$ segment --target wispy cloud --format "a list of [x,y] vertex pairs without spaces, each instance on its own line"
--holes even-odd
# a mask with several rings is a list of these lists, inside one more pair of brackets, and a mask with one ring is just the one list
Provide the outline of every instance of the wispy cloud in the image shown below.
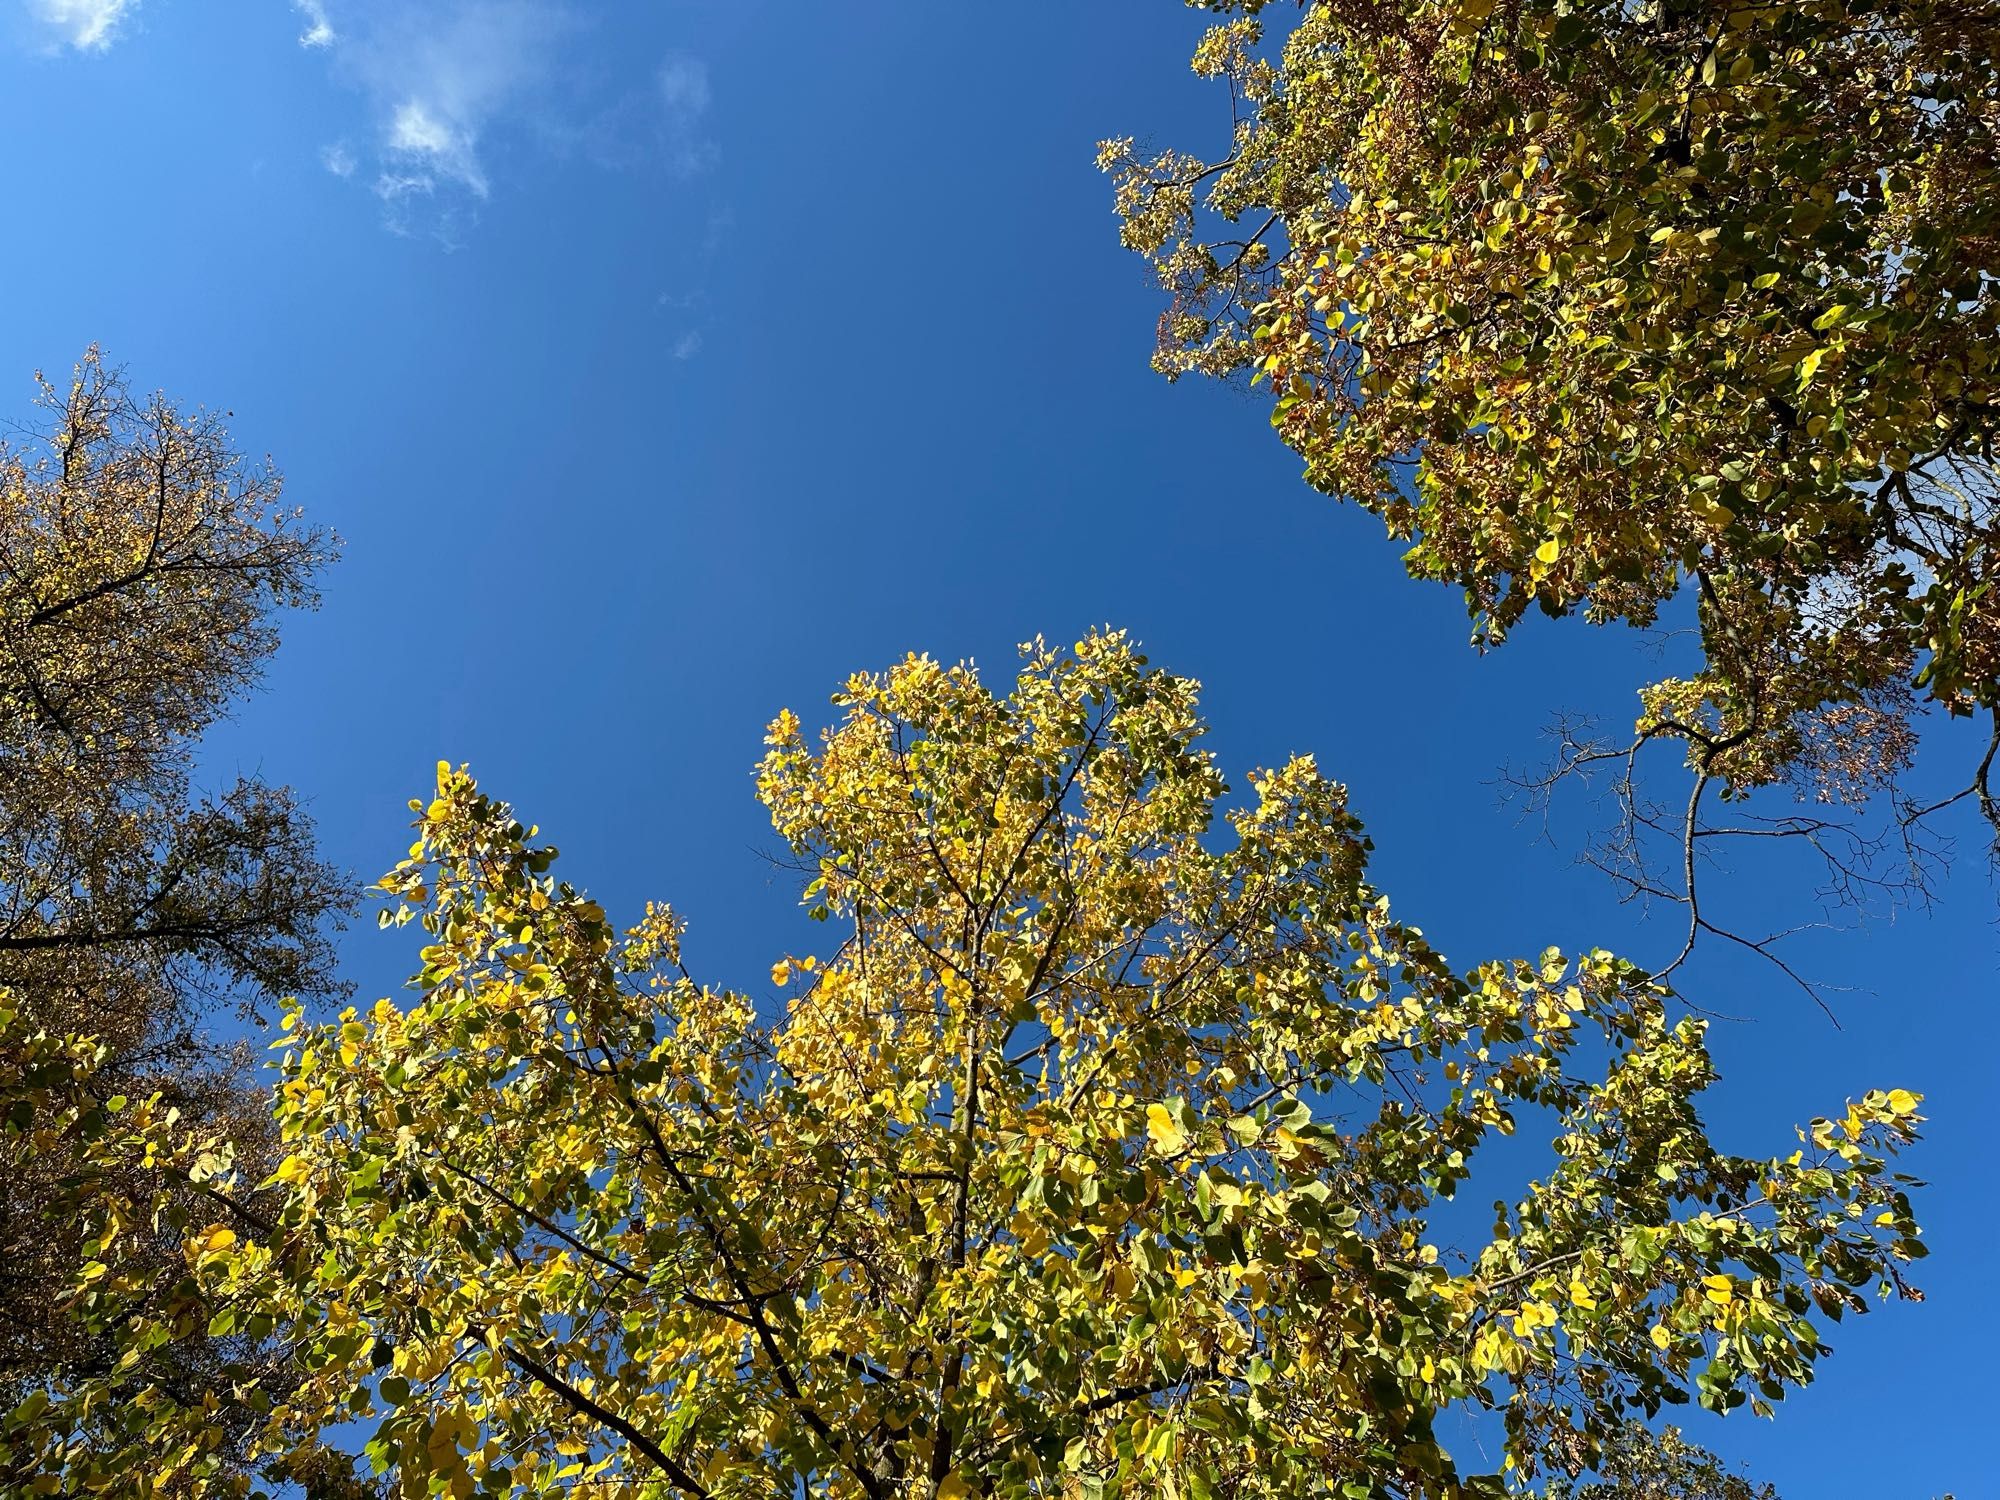
[[573,26],[564,10],[544,0],[368,0],[340,12],[340,34],[330,47],[336,73],[360,90],[374,119],[372,192],[382,205],[386,226],[401,234],[430,234],[452,244],[493,191],[486,159],[490,136],[533,119],[549,107],[552,62]]
[[692,360],[704,346],[703,324],[709,321],[704,314],[709,302],[707,290],[699,283],[708,265],[722,247],[733,220],[727,206],[710,211],[706,231],[694,247],[691,257],[694,282],[687,291],[662,290],[655,295],[654,306],[659,313],[677,313],[687,315],[674,321],[684,324],[681,330],[666,346],[671,357],[678,361]]
[[322,0],[292,0],[293,8],[302,17],[305,27],[298,38],[300,46],[308,48],[323,48],[331,45],[337,38]]
[[[497,192],[496,184],[520,180],[523,160],[585,161],[607,170],[693,177],[713,167],[720,154],[707,129],[712,97],[709,69],[702,58],[676,50],[650,63],[618,52],[613,7],[601,12],[564,0],[287,0],[301,46],[327,58],[332,77],[357,91],[367,123],[319,152],[328,173],[366,187],[381,206],[386,228],[454,243]],[[129,30],[143,0],[17,0],[52,49],[103,51]]]
[[651,69],[642,87],[628,88],[568,121],[551,117],[539,122],[542,139],[561,154],[577,153],[603,169],[615,171],[663,170],[678,178],[692,178],[715,166],[721,153],[708,133],[706,118],[712,99],[708,65],[696,56],[672,51]]
[[139,0],[29,0],[28,8],[32,17],[42,25],[57,43],[82,51],[103,51],[117,39],[124,23],[138,7]]
[[402,163],[418,175],[435,175],[457,184],[481,200],[489,196],[490,188],[476,151],[476,132],[471,126],[455,124],[433,112],[435,106],[414,97],[396,107],[384,142],[385,149],[392,160]]
[[692,176],[713,166],[719,154],[716,144],[703,133],[703,120],[711,101],[708,68],[700,59],[681,53],[671,53],[661,62],[654,76],[660,111],[659,134],[667,166],[679,176]]

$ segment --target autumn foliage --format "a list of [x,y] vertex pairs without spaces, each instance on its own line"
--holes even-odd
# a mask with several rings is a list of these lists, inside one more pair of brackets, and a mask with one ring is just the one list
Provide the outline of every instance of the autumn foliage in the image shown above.
[[[121,1335],[67,1316],[88,1237],[73,1200],[81,1182],[181,1205],[201,1197],[195,1185],[131,1165],[90,1161],[90,1113],[42,1107],[86,1075],[97,1097],[153,1098],[216,1149],[254,1169],[275,1140],[266,1097],[245,1075],[243,1051],[210,1040],[213,1022],[290,992],[323,997],[338,991],[325,924],[349,902],[348,886],[315,852],[310,822],[293,792],[251,776],[205,791],[195,775],[198,740],[256,680],[276,642],[279,612],[313,602],[315,577],[331,555],[328,539],[282,503],[280,476],[236,451],[219,416],[136,393],[92,351],[65,385],[39,380],[35,417],[0,440],[0,1115],[0,1405],[11,1407],[56,1383],[104,1371],[121,1353]],[[124,1227],[120,1246],[128,1306],[163,1308],[185,1270],[177,1229],[149,1215]],[[232,1364],[272,1371],[264,1353],[239,1341],[182,1339],[163,1352],[153,1372],[183,1402],[230,1390]],[[240,1433],[248,1413],[218,1414],[218,1435]]]
[[[1195,70],[1227,87],[1232,129],[1214,152],[1140,152],[1129,139],[1104,143],[1127,244],[1154,262],[1167,298],[1155,363],[1170,375],[1249,373],[1270,391],[1273,424],[1319,489],[1373,510],[1408,547],[1409,572],[1462,587],[1482,641],[1499,641],[1531,609],[1647,624],[1685,588],[1695,595],[1704,659],[1693,675],[1658,685],[1641,711],[1640,734],[1684,743],[1695,769],[1737,793],[1782,780],[1834,803],[1883,789],[1908,765],[1922,704],[1991,719],[2000,744],[2000,490],[1994,468],[2000,363],[2000,7],[1988,0],[1311,0],[1286,31],[1262,0],[1210,0],[1220,19],[1195,54]],[[1990,750],[1964,790],[2000,832]]]
[[[1922,1246],[1890,1154],[1914,1137],[1918,1099],[1901,1089],[1868,1094],[1763,1158],[1711,1144],[1697,1106],[1714,1075],[1700,1025],[1630,965],[1597,951],[1451,968],[1367,880],[1368,843],[1341,790],[1306,757],[1249,777],[1236,798],[1203,745],[1194,683],[1151,668],[1122,635],[1092,635],[1068,651],[1031,646],[1011,691],[920,656],[845,684],[836,724],[815,738],[788,712],[772,724],[758,785],[825,943],[778,957],[765,988],[717,988],[682,967],[677,918],[659,906],[625,930],[556,873],[554,851],[462,770],[442,764],[408,859],[383,881],[385,925],[423,933],[414,994],[319,1024],[287,1012],[276,1101],[283,1159],[261,1183],[211,1159],[150,1102],[100,1098],[85,1060],[10,1081],[108,1161],[195,1172],[213,1211],[188,1223],[179,1302],[134,1316],[124,1262],[145,1195],[97,1212],[79,1308],[133,1351],[113,1371],[71,1381],[6,1426],[7,1461],[80,1493],[236,1493],[244,1482],[213,1453],[214,1405],[187,1405],[151,1376],[160,1352],[205,1330],[287,1351],[281,1390],[246,1378],[233,1398],[258,1415],[250,1451],[279,1466],[346,1423],[394,1494],[748,1496],[1498,1495],[1440,1436],[1445,1413],[1499,1406],[1515,1476],[1574,1473],[1664,1402],[1767,1408],[1814,1373],[1827,1323],[1895,1291]],[[1549,1141],[1483,1230],[1450,1206],[1497,1135]]]

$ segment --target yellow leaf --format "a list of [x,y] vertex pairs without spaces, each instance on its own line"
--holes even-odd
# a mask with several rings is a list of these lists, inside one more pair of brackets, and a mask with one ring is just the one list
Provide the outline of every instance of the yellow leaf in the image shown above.
[[1887,1107],[1893,1115],[1902,1116],[1914,1113],[1922,1097],[1904,1089],[1896,1089],[1889,1092],[1887,1099]]
[[1553,565],[1559,558],[1561,551],[1561,544],[1556,539],[1549,539],[1540,544],[1536,550],[1535,558],[1546,565]]
[[935,1492],[936,1500],[967,1500],[976,1493],[971,1486],[960,1474],[953,1472],[945,1477],[939,1484]]
[[1161,1103],[1152,1103],[1147,1108],[1148,1135],[1156,1149],[1166,1155],[1175,1155],[1186,1146],[1187,1136],[1172,1113]]
[[782,960],[772,966],[770,977],[773,985],[781,988],[788,984],[791,976],[791,966],[788,960]]
[[1651,1339],[1655,1346],[1663,1351],[1669,1348],[1671,1341],[1671,1336],[1664,1326],[1655,1324],[1651,1329],[1650,1333]]

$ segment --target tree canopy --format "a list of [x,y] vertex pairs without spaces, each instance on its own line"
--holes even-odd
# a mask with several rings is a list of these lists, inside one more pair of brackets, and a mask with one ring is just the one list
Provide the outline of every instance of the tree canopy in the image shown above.
[[1318,488],[1371,510],[1405,541],[1410,574],[1462,586],[1481,641],[1499,642],[1529,609],[1648,624],[1683,588],[1695,589],[1703,661],[1646,691],[1635,739],[1683,743],[1696,774],[1728,794],[1787,780],[1815,801],[1849,802],[1889,785],[1910,761],[1922,704],[1993,719],[1985,754],[1952,801],[1976,801],[2000,836],[1993,772],[2000,731],[2000,499],[1993,466],[2000,383],[2000,11],[1991,0],[1313,0],[1277,35],[1264,0],[1206,0],[1220,18],[1195,53],[1195,71],[1227,85],[1234,127],[1217,152],[1141,151],[1129,139],[1104,142],[1126,243],[1153,261],[1167,295],[1155,364],[1170,375],[1249,373],[1271,391],[1273,423]]
[[[66,391],[40,381],[41,426],[0,447],[0,862],[0,981],[35,999],[37,1017],[101,1025],[113,1012],[176,1013],[215,999],[325,992],[331,985],[332,952],[317,923],[337,901],[333,878],[314,860],[307,826],[290,792],[245,779],[211,799],[193,790],[198,738],[255,682],[278,640],[277,615],[315,602],[314,577],[330,557],[328,538],[280,504],[280,476],[237,453],[217,415],[179,410],[163,397],[137,398],[93,350]],[[137,985],[146,998],[127,1004],[116,990]]]
[[[767,995],[702,983],[682,965],[679,919],[658,905],[625,930],[554,870],[555,852],[462,769],[442,763],[408,858],[383,881],[385,925],[424,934],[413,995],[318,1023],[288,1008],[276,1100],[282,1160],[261,1180],[144,1099],[106,1097],[76,1046],[49,1039],[8,1085],[101,1163],[190,1177],[207,1199],[98,1198],[78,1309],[122,1341],[118,1365],[46,1388],[6,1420],[0,1460],[71,1493],[239,1494],[208,1435],[228,1401],[255,1414],[251,1446],[275,1474],[342,1429],[395,1494],[708,1496],[1450,1496],[1503,1492],[1446,1450],[1446,1415],[1500,1407],[1513,1476],[1568,1474],[1631,1445],[1625,1418],[1680,1401],[1765,1410],[1814,1373],[1829,1321],[1908,1287],[1903,1265],[1924,1250],[1892,1153],[1914,1137],[1919,1099],[1900,1088],[1868,1093],[1764,1157],[1712,1144],[1697,1105],[1714,1074],[1701,1026],[1640,971],[1600,950],[1451,967],[1368,881],[1369,844],[1338,786],[1305,757],[1251,776],[1236,799],[1202,740],[1195,684],[1150,667],[1122,635],[1092,635],[1067,651],[1031,646],[1011,692],[920,656],[846,682],[835,724],[815,738],[788,712],[771,724],[757,785],[826,942],[776,959]],[[286,1378],[190,1404],[152,1376],[162,1352],[203,1331],[285,1351]],[[182,1227],[187,1271],[171,1304],[139,1306],[124,1265],[136,1228],[161,1211]],[[1494,1180],[1482,1151],[1516,1130],[1549,1143],[1485,1221],[1449,1201]]]
[[[254,681],[277,640],[277,613],[313,601],[313,577],[330,556],[326,538],[279,504],[279,476],[235,451],[219,418],[136,395],[92,350],[66,388],[39,381],[38,421],[0,444],[0,1019],[0,1076],[18,1084],[71,1055],[104,1093],[151,1095],[255,1162],[274,1136],[261,1091],[242,1087],[241,1058],[209,1041],[204,1027],[221,1007],[338,990],[324,924],[350,900],[346,884],[315,852],[310,824],[290,790],[243,778],[210,797],[195,788],[197,740]],[[61,1311],[79,1264],[83,1230],[63,1203],[85,1143],[52,1135],[30,1092],[10,1095],[10,1129],[0,1148],[0,1400],[9,1405],[46,1382],[93,1370],[116,1355],[115,1340],[89,1336]],[[170,1233],[127,1242],[128,1272],[154,1295],[178,1278],[179,1244]],[[226,1351],[190,1342],[177,1347],[174,1386],[186,1398],[215,1380]]]

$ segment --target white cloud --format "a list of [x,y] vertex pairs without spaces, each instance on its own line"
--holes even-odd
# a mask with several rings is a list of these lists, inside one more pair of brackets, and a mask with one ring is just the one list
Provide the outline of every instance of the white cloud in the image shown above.
[[701,334],[693,329],[681,334],[674,343],[671,350],[672,357],[678,361],[685,361],[694,357],[701,350],[703,342]]
[[549,109],[552,61],[572,24],[553,0],[359,0],[341,9],[341,37],[330,49],[336,72],[364,94],[375,120],[373,192],[383,204],[387,227],[404,234],[430,233],[451,244],[492,191],[487,162],[490,135],[535,122]]
[[[693,177],[714,167],[721,153],[705,129],[713,100],[708,64],[693,54],[672,50],[648,68],[642,56],[616,56],[619,38],[604,16],[571,0],[288,0],[300,46],[326,56],[332,76],[364,99],[368,125],[318,152],[325,171],[371,188],[392,231],[454,242],[524,155],[561,163],[580,157],[605,170]],[[144,0],[18,0],[53,47],[101,52],[131,29]],[[580,48],[583,39],[612,45],[609,68],[599,46]]]
[[322,0],[292,0],[293,9],[299,13],[305,24],[305,29],[298,38],[300,47],[319,48],[330,46],[337,38]]
[[117,39],[122,23],[138,6],[139,0],[30,0],[29,8],[34,17],[53,32],[58,40],[78,50],[99,51],[106,49]]
[[399,234],[410,233],[407,216],[412,206],[435,196],[437,184],[431,177],[420,175],[400,175],[384,171],[376,177],[371,190],[385,204],[385,225]]
[[[705,129],[713,100],[708,64],[690,53],[670,51],[648,68],[640,57],[591,57],[579,41],[619,43],[603,16],[570,0],[286,0],[298,24],[297,44],[327,57],[330,73],[364,99],[368,126],[319,149],[319,162],[330,175],[369,186],[393,231],[454,239],[524,154],[562,163],[580,157],[605,170],[693,177],[715,166],[720,151]],[[18,12],[37,26],[50,50],[104,51],[133,29],[144,0],[18,0]],[[688,358],[700,342],[696,334],[682,340]]]
[[383,227],[398,237],[431,239],[448,252],[461,248],[467,231],[478,222],[477,203],[451,184],[420,171],[404,173],[384,169],[374,180],[370,189],[381,205]]
[[485,199],[491,189],[476,154],[474,131],[469,127],[451,124],[432,112],[433,107],[418,99],[409,99],[395,109],[384,143],[388,155],[415,168],[425,167],[457,183],[478,198]]

